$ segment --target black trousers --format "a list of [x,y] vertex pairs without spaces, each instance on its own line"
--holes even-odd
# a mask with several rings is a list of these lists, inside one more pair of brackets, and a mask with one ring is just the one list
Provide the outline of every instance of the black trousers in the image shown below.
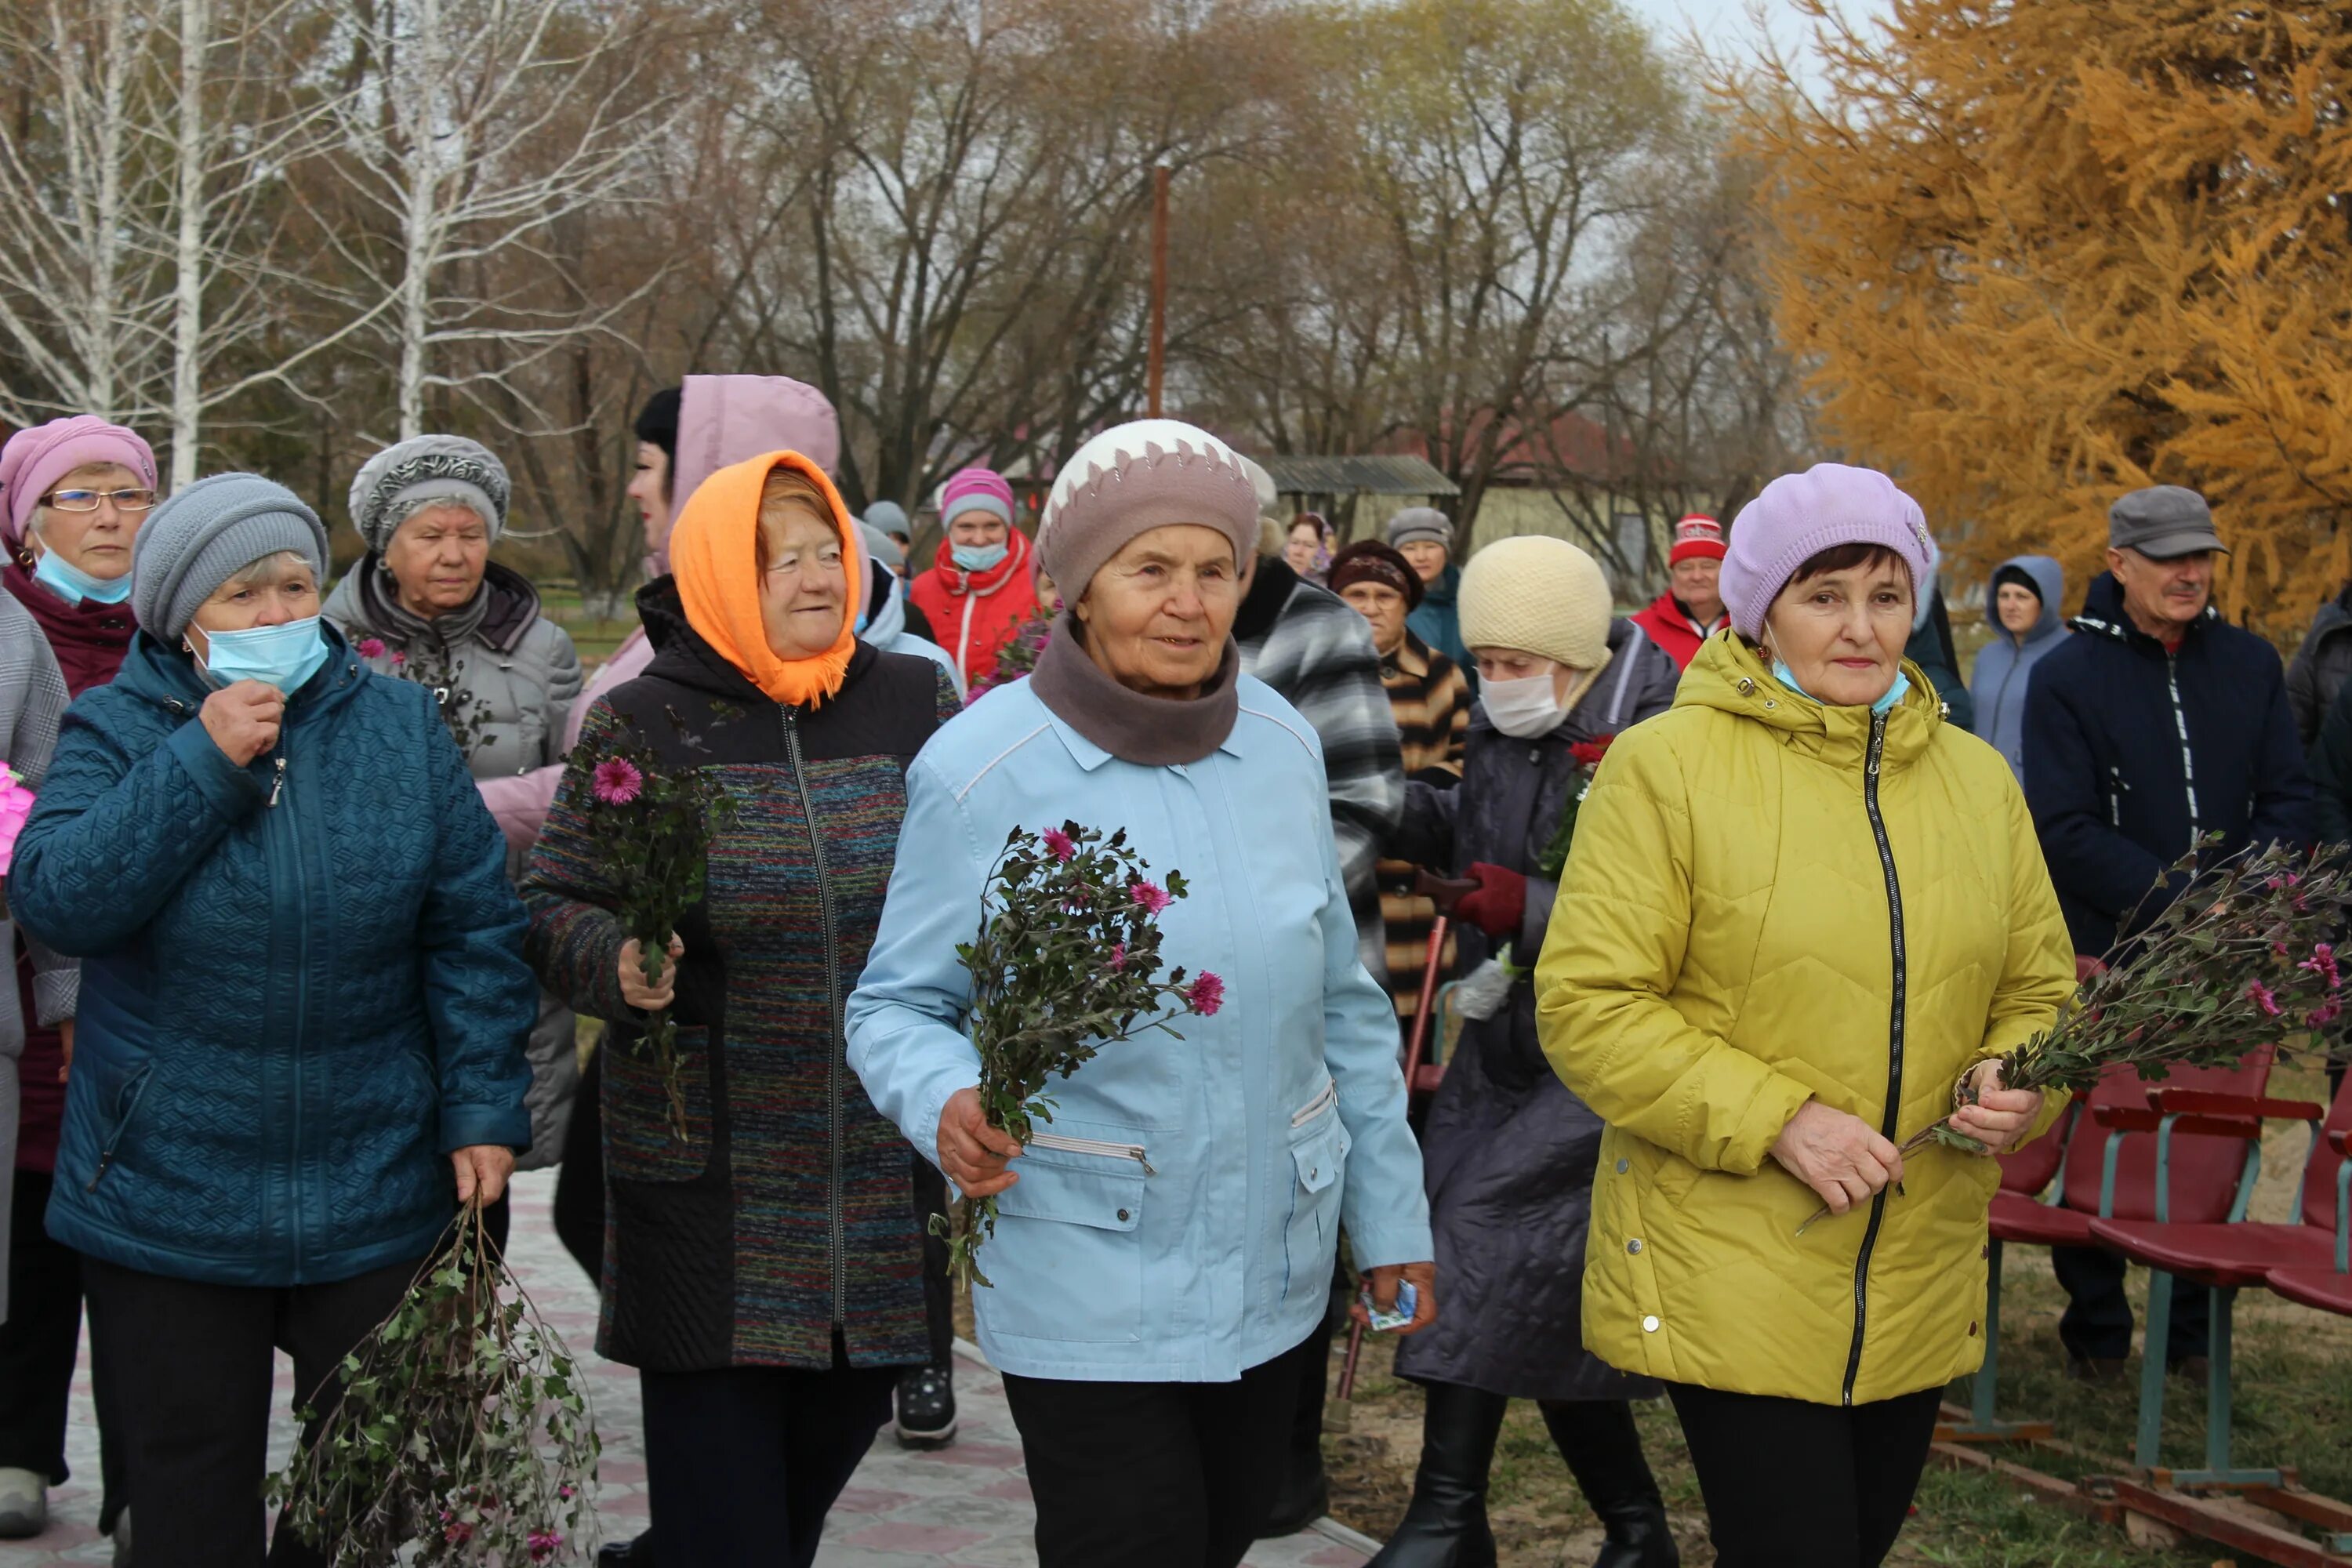
[[552,1222],[560,1242],[601,1289],[605,1221],[601,1105],[601,1068],[607,1045],[602,1038],[583,1068],[569,1122],[552,1203]]
[[[71,1384],[78,1358],[84,1288],[82,1257],[48,1236],[44,1219],[54,1180],[50,1173],[19,1169],[14,1173],[10,1236],[8,1318],[0,1327],[0,1468],[29,1469],[58,1486],[69,1478],[65,1451]],[[101,1528],[110,1531],[127,1498],[122,1418],[115,1379],[106,1361],[93,1356],[93,1395],[100,1427],[102,1487]]]
[[342,1359],[392,1311],[418,1269],[413,1261],[331,1283],[285,1288],[235,1287],[176,1279],[85,1258],[96,1363],[112,1367],[128,1427],[128,1475],[135,1503],[139,1568],[322,1568],[328,1559],[282,1526],[265,1552],[265,1513],[258,1491],[266,1473],[275,1349],[294,1358],[294,1405],[315,1405],[323,1423],[341,1398],[331,1380]]
[[[2070,1299],[2058,1328],[2062,1343],[2074,1357],[2123,1360],[2131,1350],[2135,1319],[2126,1288],[2126,1263],[2121,1257],[2098,1247],[2053,1247],[2053,1270]],[[2165,1352],[2168,1363],[2208,1352],[2210,1309],[2210,1291],[2184,1287],[2175,1290]]]
[[890,1415],[892,1392],[900,1369],[849,1367],[836,1331],[833,1368],[823,1371],[762,1367],[736,1367],[689,1373],[639,1373],[656,1562],[699,1568],[806,1568],[814,1561],[826,1515]]
[[1218,1384],[1087,1382],[1005,1375],[1007,1403],[1021,1435],[1030,1486],[1037,1505],[1036,1542],[1040,1568],[1236,1568],[1275,1506],[1297,1405],[1301,1358],[1294,1350],[1245,1372],[1237,1382]]
[[931,1364],[944,1369],[951,1364],[955,1327],[953,1285],[948,1274],[949,1245],[946,1238],[933,1235],[929,1226],[932,1215],[945,1215],[947,1205],[947,1184],[943,1173],[919,1152],[911,1152],[913,1203],[918,1225],[921,1227],[924,1283]]
[[1668,1391],[1685,1436],[1706,1506],[1718,1568],[1878,1568],[1899,1534],[1924,1468],[1943,1391],[1940,1387],[1850,1408],[1784,1398],[1733,1394],[1675,1383]]

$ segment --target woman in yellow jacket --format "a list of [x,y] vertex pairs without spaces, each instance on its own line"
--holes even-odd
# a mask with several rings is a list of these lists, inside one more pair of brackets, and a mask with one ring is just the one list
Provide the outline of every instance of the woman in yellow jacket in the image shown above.
[[[1999,1179],[1994,1162],[1935,1145],[1902,1159],[1899,1143],[1952,1110],[1964,1083],[1976,1097],[1955,1123],[1993,1149],[2012,1147],[2048,1125],[2060,1107],[2000,1086],[1992,1059],[2050,1026],[2073,989],[2071,949],[2023,799],[1999,753],[1943,719],[1937,694],[1901,657],[1929,560],[1923,512],[1882,473],[1827,464],[1775,480],[1737,518],[1720,582],[1733,626],[1707,640],[1684,677],[1673,710],[1620,736],[1583,804],[1537,979],[1542,1043],[1560,1078],[1609,1123],[1596,1179],[1584,1287],[1585,1342],[1615,1367],[1666,1380],[1697,1469],[1721,1568],[1872,1568],[1894,1543],[1924,1464],[1941,1389],[1981,1363],[1987,1205]],[[1834,1216],[1798,1229],[1825,1202]]]

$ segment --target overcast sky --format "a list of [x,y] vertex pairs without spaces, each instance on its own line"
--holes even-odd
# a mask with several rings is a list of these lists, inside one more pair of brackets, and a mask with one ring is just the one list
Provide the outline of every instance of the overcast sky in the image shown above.
[[[1753,54],[1759,35],[1756,24],[1749,15],[1754,0],[1623,0],[1630,11],[1648,20],[1666,46],[1679,44],[1695,29],[1709,53]],[[1767,26],[1784,52],[1799,55],[1807,35],[1806,20],[1790,0],[1761,0]],[[1849,16],[1885,16],[1888,10],[1886,0],[1843,0]]]

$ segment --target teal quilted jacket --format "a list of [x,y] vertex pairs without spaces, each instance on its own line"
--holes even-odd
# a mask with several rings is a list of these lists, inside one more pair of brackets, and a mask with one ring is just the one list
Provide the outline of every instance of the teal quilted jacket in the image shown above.
[[425,689],[371,675],[331,628],[331,658],[293,698],[278,748],[239,769],[216,748],[196,715],[208,691],[186,656],[141,634],[115,681],[76,700],[8,878],[8,902],[20,923],[59,951],[83,958],[84,984],[48,1230],[73,1248],[128,1268],[177,1278],[257,1287],[331,1281],[424,1256],[455,1212],[450,1151],[474,1144],[529,1145],[523,1041],[537,1016],[537,986],[521,958],[522,910],[506,879],[504,845]]

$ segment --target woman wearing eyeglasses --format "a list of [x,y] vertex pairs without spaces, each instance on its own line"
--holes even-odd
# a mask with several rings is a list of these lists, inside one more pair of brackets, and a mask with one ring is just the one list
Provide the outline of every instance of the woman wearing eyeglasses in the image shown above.
[[[18,431],[0,450],[0,581],[41,626],[71,696],[112,681],[138,629],[130,599],[132,542],[156,500],[157,467],[149,443],[130,430],[84,414]],[[19,935],[5,950],[27,1026],[20,1065],[21,1102],[8,1255],[10,1311],[0,1328],[0,1540],[27,1538],[47,1527],[46,1489],[66,1481],[65,1439],[81,1319],[82,1275],[80,1257],[47,1236],[44,1224],[62,1117],[73,1021],[41,1026],[34,994],[31,963]],[[96,1372],[104,1452],[102,1527],[111,1533],[123,1501],[117,1426],[106,1417],[113,1400],[103,1372]]]

